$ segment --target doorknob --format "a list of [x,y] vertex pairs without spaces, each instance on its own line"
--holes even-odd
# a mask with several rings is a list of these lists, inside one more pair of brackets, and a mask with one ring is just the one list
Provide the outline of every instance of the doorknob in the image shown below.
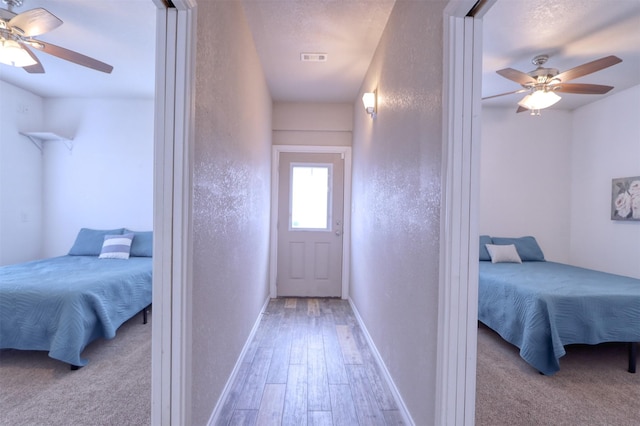
[[336,230],[335,233],[336,236],[341,236],[342,234],[340,230]]

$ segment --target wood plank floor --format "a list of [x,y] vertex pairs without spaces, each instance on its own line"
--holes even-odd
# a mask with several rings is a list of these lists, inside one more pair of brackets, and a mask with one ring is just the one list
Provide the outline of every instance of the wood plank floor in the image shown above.
[[258,425],[310,426],[339,425],[352,426],[403,425],[402,417],[386,382],[383,378],[348,302],[340,299],[305,299],[288,298],[271,300],[264,314],[255,336],[244,358],[236,379],[231,388],[229,397],[221,411],[217,425]]

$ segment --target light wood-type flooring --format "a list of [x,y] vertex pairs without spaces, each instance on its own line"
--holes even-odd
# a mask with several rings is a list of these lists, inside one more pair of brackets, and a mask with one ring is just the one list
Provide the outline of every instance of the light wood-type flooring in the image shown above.
[[289,426],[342,425],[349,426],[402,425],[403,421],[388,385],[382,376],[348,302],[340,299],[310,299],[283,298],[270,301],[253,340],[245,356],[216,425],[280,425]]

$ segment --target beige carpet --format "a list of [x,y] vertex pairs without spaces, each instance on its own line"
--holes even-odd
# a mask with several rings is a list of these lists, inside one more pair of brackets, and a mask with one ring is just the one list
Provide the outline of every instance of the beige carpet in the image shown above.
[[560,361],[560,371],[552,376],[542,376],[519,357],[517,348],[507,343],[491,330],[481,324],[478,331],[477,397],[476,402],[476,425],[484,426],[515,425],[611,425],[622,426],[640,425],[640,374],[628,373],[627,344],[584,345],[573,345],[566,347],[567,353]]
[[[45,352],[0,350],[0,425],[23,426],[52,425],[76,426],[129,425],[150,425],[150,401],[151,323],[143,325],[139,314],[120,328],[115,339],[95,341],[82,354],[90,360],[89,365],[77,371],[70,371],[68,365],[48,358]],[[476,426],[523,425],[640,425],[640,374],[628,374],[626,345],[612,344],[594,346],[580,345],[568,347],[566,356],[561,359],[561,370],[553,376],[542,376],[519,357],[517,348],[507,343],[482,324],[478,330],[478,346]]]
[[121,326],[115,338],[110,340],[100,339],[89,345],[83,353],[83,357],[89,359],[89,365],[76,371],[71,371],[68,365],[48,357],[46,352],[32,351],[0,350],[0,425],[25,426],[48,425],[80,426],[119,425],[150,425],[151,407],[151,314],[147,324],[142,324],[142,315],[139,314]]

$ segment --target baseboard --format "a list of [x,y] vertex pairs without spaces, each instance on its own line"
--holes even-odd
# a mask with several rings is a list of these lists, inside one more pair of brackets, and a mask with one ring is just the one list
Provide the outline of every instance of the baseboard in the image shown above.
[[262,317],[270,301],[270,297],[267,298],[261,309],[257,319],[248,337],[238,358],[229,378],[226,383],[222,393],[213,411],[207,424],[209,426],[214,426],[219,419],[220,413],[228,398],[233,384],[237,376],[242,363],[245,356],[261,322]]
[[374,357],[383,377],[390,389],[397,404],[405,425],[416,426],[389,372],[366,327],[356,307],[351,298],[347,298],[349,303]]

